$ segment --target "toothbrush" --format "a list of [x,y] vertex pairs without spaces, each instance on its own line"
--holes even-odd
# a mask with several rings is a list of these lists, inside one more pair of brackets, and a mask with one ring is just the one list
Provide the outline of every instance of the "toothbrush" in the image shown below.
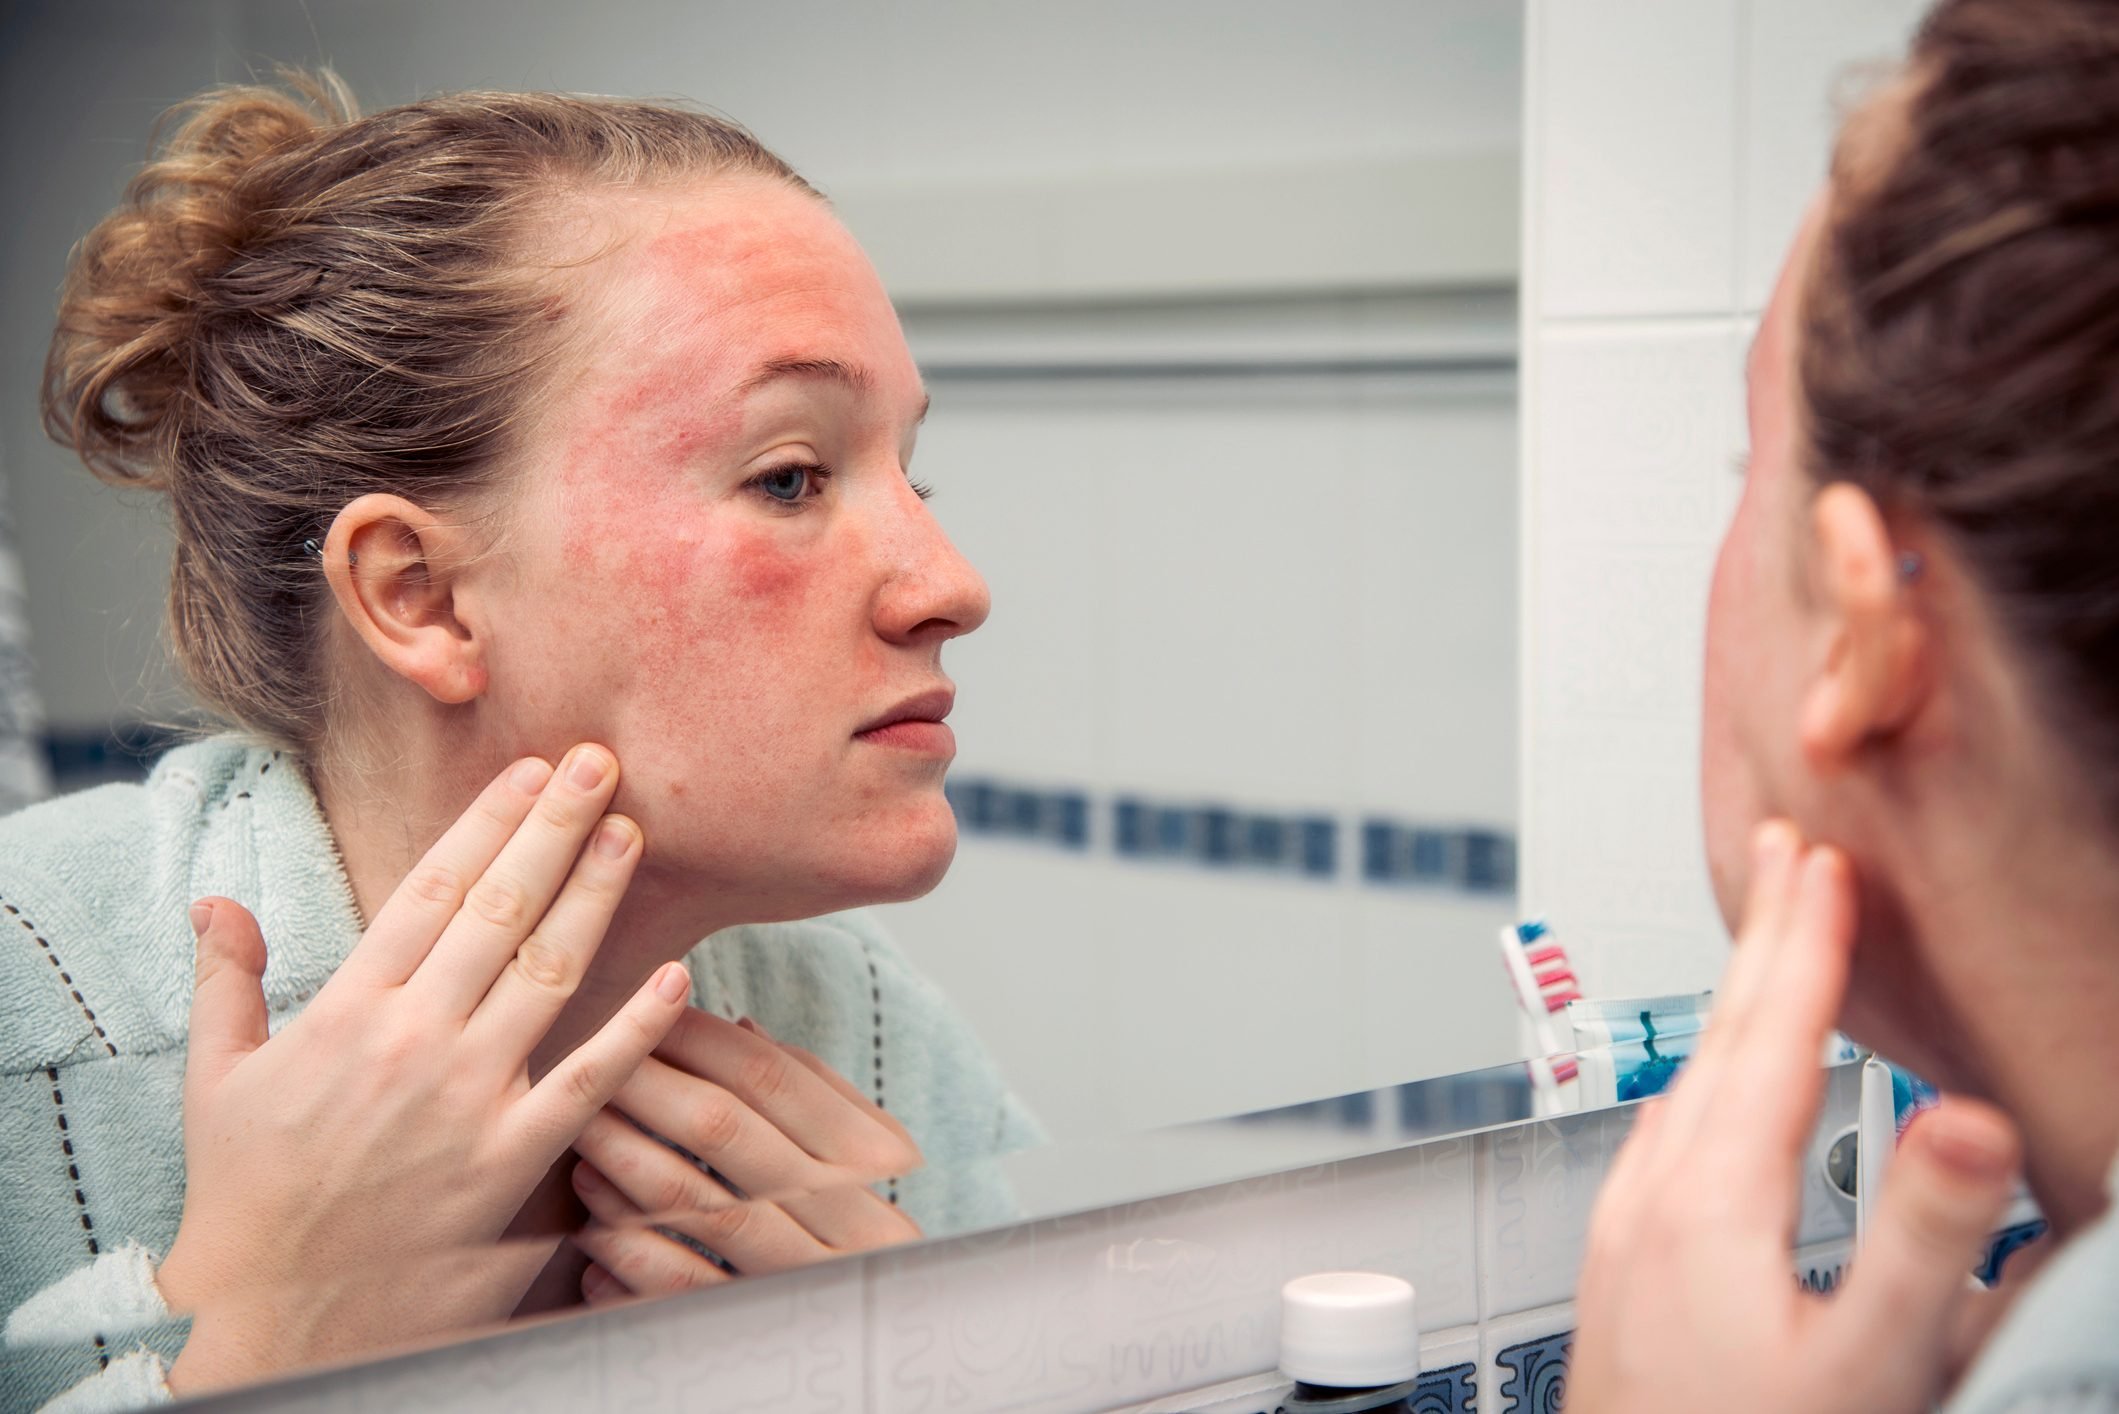
[[1565,1054],[1552,1018],[1582,993],[1564,950],[1541,919],[1499,929],[1499,939],[1504,965],[1529,1028],[1531,1041],[1537,1053],[1527,1059],[1534,1086],[1545,1108],[1558,1109],[1559,1086],[1575,1079],[1579,1068],[1572,1054]]

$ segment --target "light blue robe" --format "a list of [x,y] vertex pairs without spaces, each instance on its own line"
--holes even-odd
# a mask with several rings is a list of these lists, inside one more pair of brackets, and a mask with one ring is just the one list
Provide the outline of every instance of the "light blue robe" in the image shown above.
[[[274,1029],[299,1012],[353,947],[362,929],[348,880],[306,777],[291,757],[222,736],[172,750],[143,785],[107,786],[39,804],[0,820],[0,1315],[71,1275],[77,1294],[101,1255],[103,1282],[123,1284],[117,1255],[134,1244],[161,1255],[176,1233],[185,1189],[181,1095],[195,950],[186,910],[201,895],[229,896],[253,910],[269,947],[264,987]],[[726,1017],[755,1016],[776,1039],[809,1049],[896,1115],[920,1142],[928,1167],[897,1182],[898,1202],[928,1232],[958,1231],[1008,1220],[1012,1201],[989,1160],[1041,1137],[966,1024],[898,952],[874,920],[856,911],[806,922],[738,927],[709,937],[690,954],[695,1005]],[[122,1358],[142,1345],[172,1359],[185,1334],[176,1324],[126,1329],[122,1301],[106,1294],[74,1338],[15,1345],[0,1353],[0,1409],[29,1408],[86,1379],[89,1406],[107,1365],[115,1403],[132,1401],[140,1366]],[[47,1308],[82,1313],[82,1300],[64,1294]]]

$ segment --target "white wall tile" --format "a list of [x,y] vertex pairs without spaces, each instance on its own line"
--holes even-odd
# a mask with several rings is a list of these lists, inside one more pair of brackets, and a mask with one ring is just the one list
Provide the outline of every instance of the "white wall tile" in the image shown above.
[[1930,0],[1751,0],[1745,10],[1742,169],[1744,178],[1738,232],[1739,300],[1751,310],[1763,306],[1802,211],[1827,175],[1832,141],[1848,103],[1856,102],[1900,61],[1913,27]]
[[1361,1045],[1360,1073],[1375,1087],[1411,1079],[1519,1060],[1515,1002],[1494,942],[1499,928],[1518,919],[1515,898],[1436,890],[1365,888],[1357,894],[1347,991],[1338,998],[1342,1028]]
[[1265,395],[1237,394],[1208,406],[1107,411],[1105,434],[1130,450],[1113,491],[1110,711],[1115,719],[1108,765],[1116,779],[1154,789],[1227,790],[1236,762],[1249,789],[1270,799],[1339,798],[1350,791],[1359,770],[1351,738],[1335,725],[1355,691],[1352,605],[1359,586],[1349,505],[1332,483],[1353,456],[1344,422],[1335,409],[1278,407]]
[[[740,1285],[735,1299],[713,1289],[652,1303],[596,1326],[600,1387],[594,1404],[637,1411],[696,1409],[704,1402],[728,1411],[861,1411],[865,1400],[866,1368],[864,1287],[859,1262],[837,1262]],[[535,1386],[537,1407],[556,1410],[570,1406],[548,1385]]]
[[1571,1298],[1584,1249],[1589,1216],[1607,1168],[1630,1129],[1636,1108],[1620,1107],[1515,1126],[1479,1135],[1479,1218],[1481,1306],[1486,1319],[1552,1305]]
[[1321,1269],[1368,1270],[1402,1277],[1415,1285],[1417,1315],[1423,1330],[1476,1323],[1479,1315],[1473,1181],[1473,1139],[1461,1138],[1337,1163],[1331,1202],[1345,1218],[1328,1261]]
[[853,1414],[864,1409],[865,1355],[861,1264],[846,1261],[616,1309],[585,1313],[473,1341],[228,1396],[218,1407],[302,1411],[306,1414],[378,1414],[410,1408],[445,1408],[479,1414],[554,1414],[583,1409],[777,1411],[799,1414]]
[[1715,550],[1740,485],[1734,466],[1743,446],[1741,371],[1749,325],[1735,319],[1691,323],[1563,328],[1534,338],[1536,400],[1526,408],[1524,727],[1530,768],[1525,787],[1522,910],[1550,917],[1590,991],[1626,995],[1702,990],[1720,971],[1725,938],[1707,883],[1698,823],[1699,690],[1707,597]]
[[1738,113],[1738,0],[1533,0],[1529,13],[1533,59],[1527,77],[1532,227],[1526,245],[1543,318],[1725,312],[1732,302]]
[[937,1246],[880,1254],[868,1260],[870,1414],[915,1414],[919,1411],[1000,1410],[1046,1402],[1082,1406],[1097,1381],[1083,1353],[1101,1336],[1102,1324],[1090,1300],[1091,1253],[1073,1271],[1060,1253],[1034,1250],[1041,1224],[1006,1229]]
[[1361,768],[1355,790],[1358,804],[1401,817],[1507,826],[1516,820],[1516,739],[1515,702],[1494,690],[1515,681],[1517,456],[1513,390],[1505,388],[1423,392],[1400,381],[1365,396],[1359,413],[1348,417],[1351,446],[1346,476],[1355,482],[1352,553],[1358,576],[1351,604],[1358,675],[1351,697],[1328,710],[1333,729],[1353,732]]

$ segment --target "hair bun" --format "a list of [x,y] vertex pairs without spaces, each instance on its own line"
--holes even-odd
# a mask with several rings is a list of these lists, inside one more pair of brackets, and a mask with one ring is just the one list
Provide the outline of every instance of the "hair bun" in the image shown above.
[[193,380],[195,338],[230,308],[214,287],[218,276],[286,215],[271,170],[322,129],[349,121],[357,114],[349,92],[335,74],[325,71],[285,74],[286,88],[230,86],[206,92],[171,111],[166,139],[128,186],[121,203],[74,248],[62,287],[55,331],[46,362],[42,399],[45,427],[56,440],[73,447],[92,471],[111,482],[167,490],[174,467],[171,451],[197,393]]

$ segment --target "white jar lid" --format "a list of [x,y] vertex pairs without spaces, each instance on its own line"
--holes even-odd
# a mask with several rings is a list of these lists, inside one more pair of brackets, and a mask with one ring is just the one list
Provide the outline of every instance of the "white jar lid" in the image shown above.
[[1326,1272],[1295,1278],[1282,1288],[1281,1373],[1303,1383],[1327,1387],[1358,1388],[1391,1385],[1412,1379],[1420,1373],[1420,1338],[1413,1285],[1398,1277],[1364,1272]]

